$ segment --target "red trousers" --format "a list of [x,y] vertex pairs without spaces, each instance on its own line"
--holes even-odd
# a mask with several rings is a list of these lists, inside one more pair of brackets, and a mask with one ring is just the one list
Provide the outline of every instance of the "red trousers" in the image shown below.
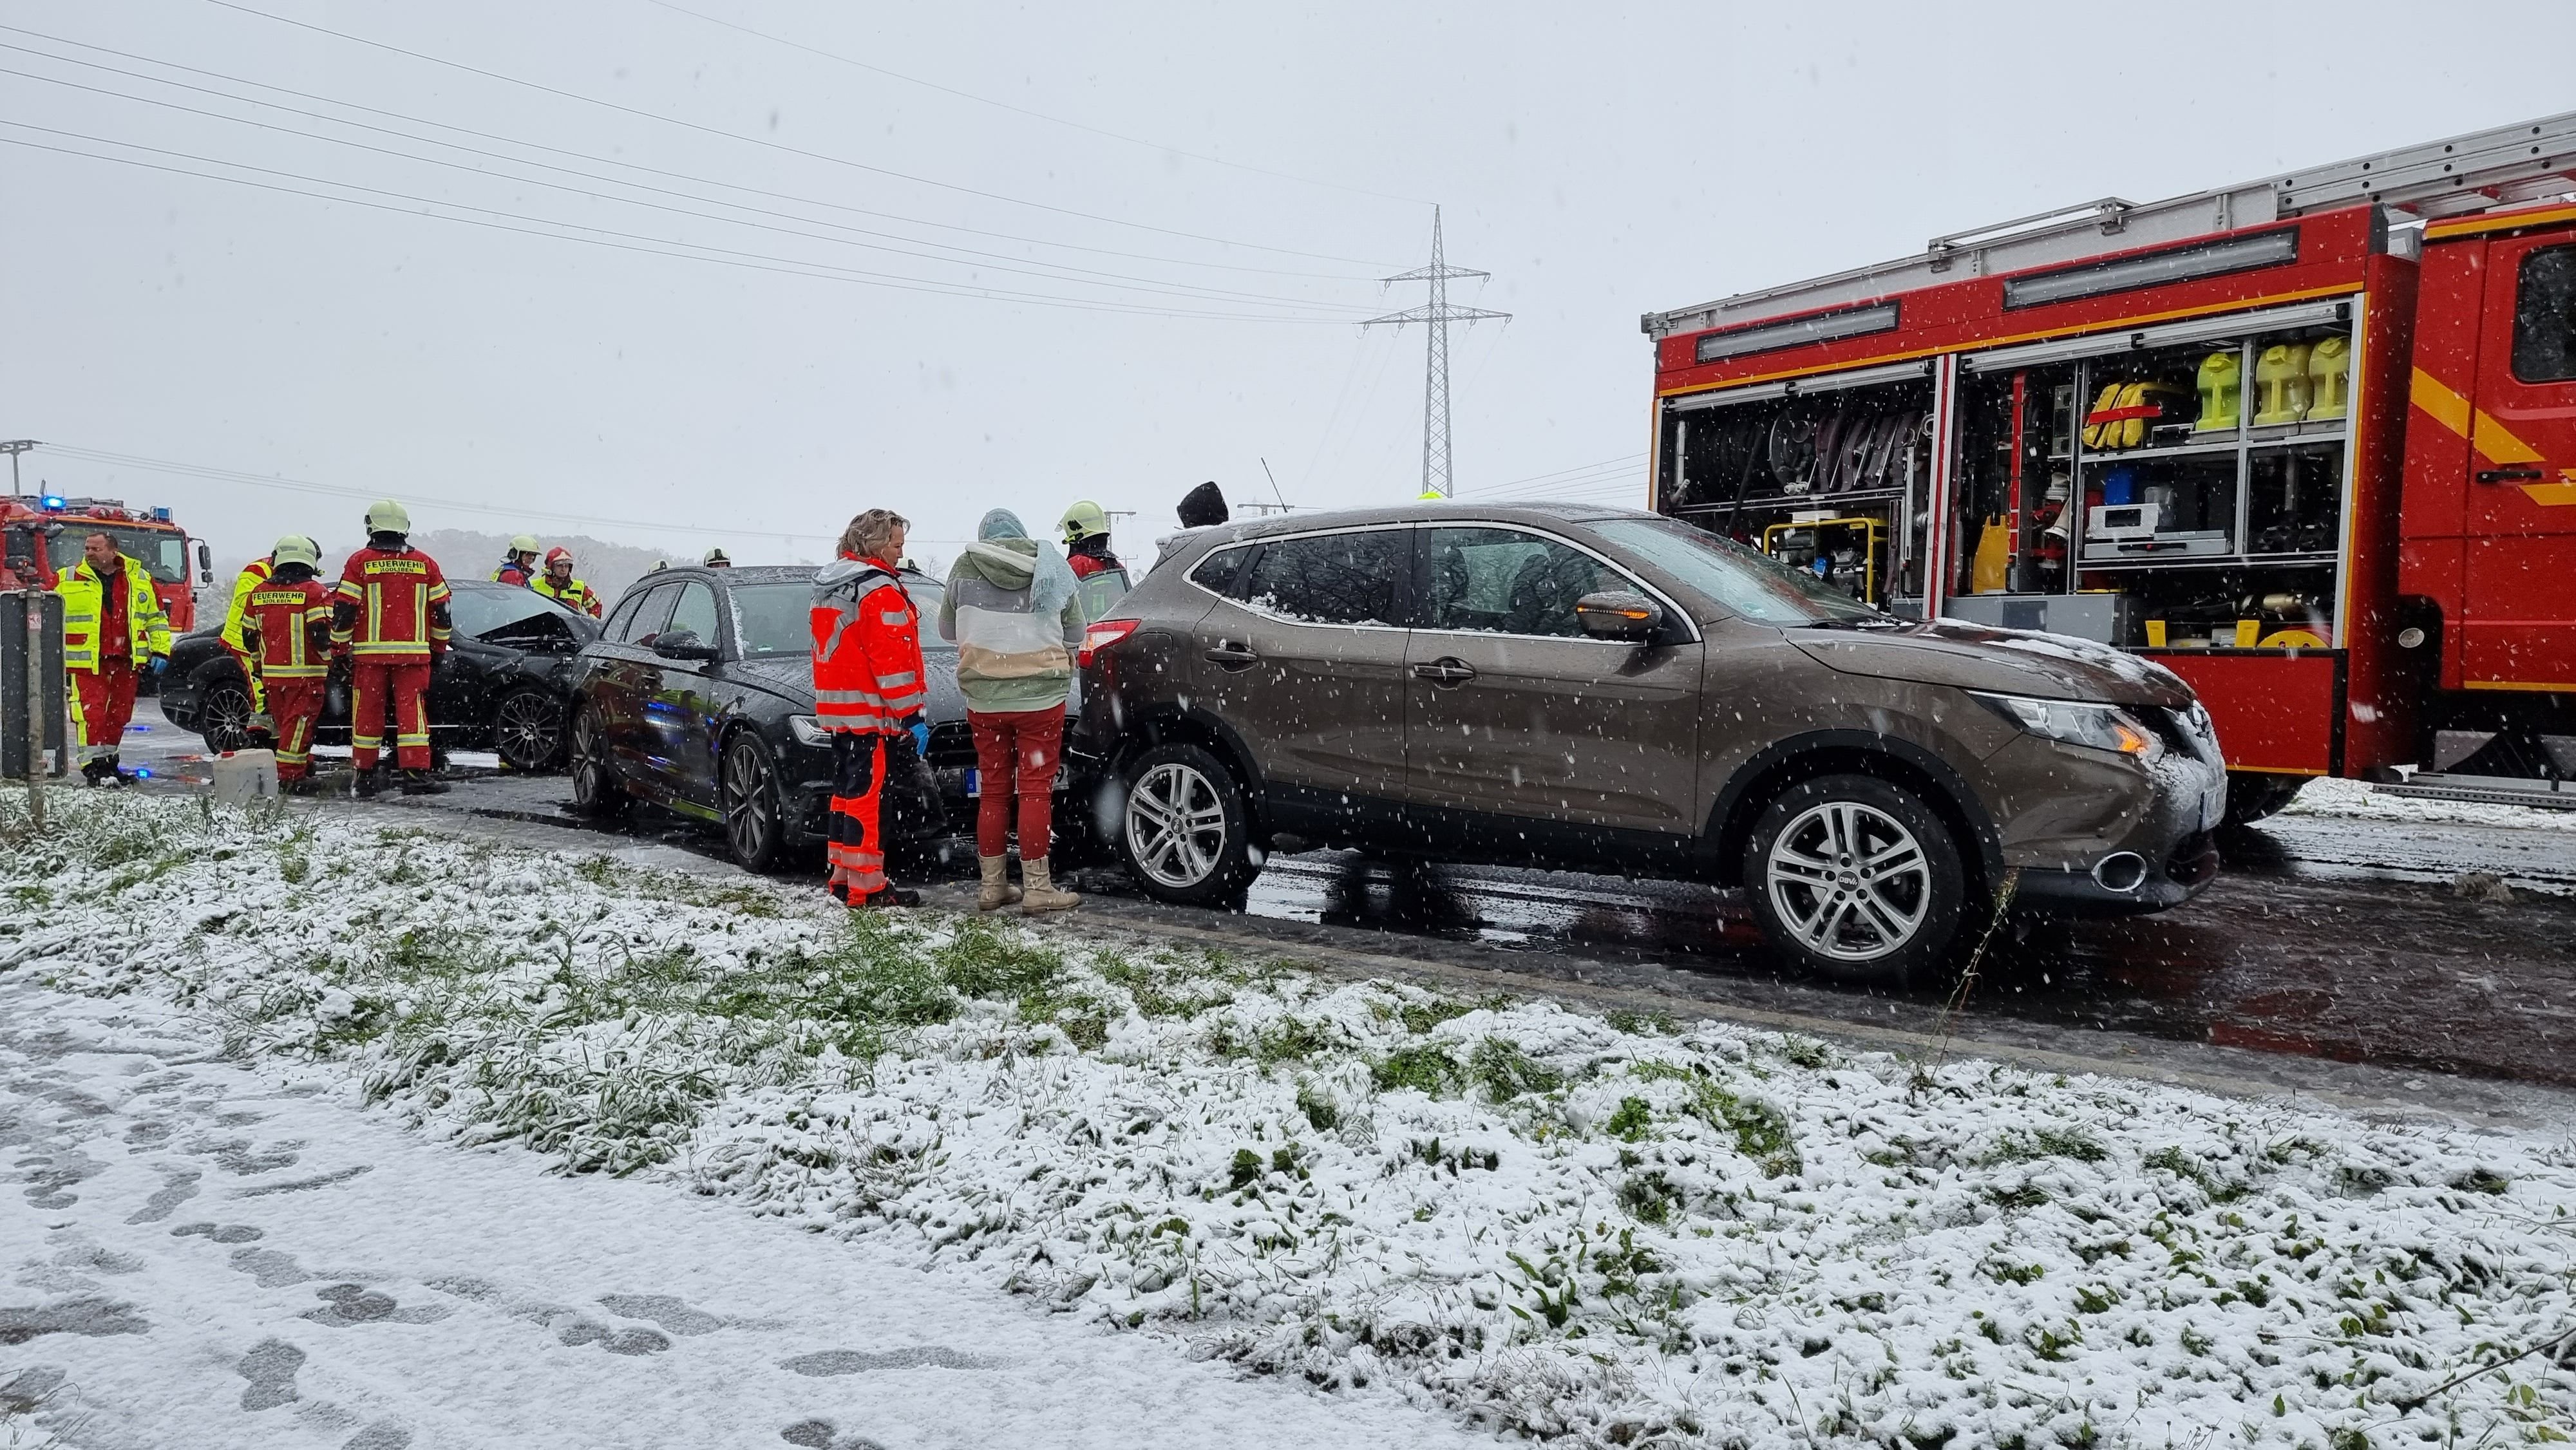
[[137,674],[132,659],[113,657],[104,660],[98,670],[71,669],[66,672],[75,737],[77,763],[84,766],[118,756],[122,737],[131,719],[136,696]]
[[968,712],[976,749],[980,790],[977,818],[978,855],[989,858],[1006,854],[1012,802],[1016,795],[1018,835],[1022,861],[1046,859],[1050,850],[1053,781],[1061,756],[1064,706],[1020,712]]
[[881,799],[885,773],[888,737],[880,733],[839,731],[833,733],[834,782],[827,842],[828,888],[835,898],[854,907],[866,896],[888,889],[881,824]]
[[397,765],[402,769],[427,771],[432,765],[426,697],[433,662],[427,657],[360,656],[353,663],[351,716],[353,769],[362,774],[377,767],[390,698],[395,734]]
[[308,776],[314,727],[324,706],[326,681],[321,677],[269,679],[264,681],[268,712],[274,721],[275,751],[278,777],[282,782]]

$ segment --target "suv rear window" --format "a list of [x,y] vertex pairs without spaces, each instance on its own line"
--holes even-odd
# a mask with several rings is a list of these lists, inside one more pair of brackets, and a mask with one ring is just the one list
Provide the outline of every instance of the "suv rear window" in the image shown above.
[[1250,608],[1300,623],[1352,625],[1391,625],[1396,619],[1397,578],[1406,564],[1408,529],[1386,529],[1272,540],[1260,550],[1243,593]]
[[1211,553],[1190,572],[1191,581],[1221,596],[1232,597],[1245,565],[1254,549],[1250,544],[1216,550]]

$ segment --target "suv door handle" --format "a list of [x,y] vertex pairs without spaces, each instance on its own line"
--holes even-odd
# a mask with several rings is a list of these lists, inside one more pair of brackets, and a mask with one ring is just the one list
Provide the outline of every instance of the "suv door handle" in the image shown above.
[[2544,476],[2541,470],[2522,468],[2505,468],[2478,471],[2474,476],[2478,483],[2492,483],[2514,481],[2536,481]]
[[1428,680],[1440,687],[1453,687],[1475,678],[1478,671],[1455,657],[1444,657],[1437,660],[1413,665],[1413,672],[1416,677]]
[[1247,648],[1228,641],[1221,641],[1203,654],[1207,661],[1232,670],[1238,670],[1256,664],[1260,656]]

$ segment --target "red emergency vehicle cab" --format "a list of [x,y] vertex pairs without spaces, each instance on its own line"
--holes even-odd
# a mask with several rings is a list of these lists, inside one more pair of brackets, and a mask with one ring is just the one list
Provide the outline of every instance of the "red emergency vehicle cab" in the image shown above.
[[196,628],[195,589],[212,582],[209,550],[172,520],[168,508],[132,509],[119,500],[41,496],[0,496],[0,588],[53,588],[60,572],[81,560],[87,535],[103,531],[113,538],[121,552],[141,562],[150,574],[174,636]]
[[2555,781],[2576,773],[2576,180],[2576,114],[2147,205],[2111,199],[1932,240],[1921,255],[1644,318],[1656,349],[1651,505],[1812,570],[1897,613],[2077,635],[2154,657],[2195,686],[2218,724],[2238,816],[2267,814],[2313,776],[2383,774],[2398,764]]

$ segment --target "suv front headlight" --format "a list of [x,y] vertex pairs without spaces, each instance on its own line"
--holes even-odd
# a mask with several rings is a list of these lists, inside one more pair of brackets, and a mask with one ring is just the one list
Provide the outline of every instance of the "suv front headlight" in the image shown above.
[[791,732],[796,740],[807,746],[822,747],[830,744],[830,732],[820,725],[818,716],[800,714],[790,716],[788,722]]
[[2074,745],[2128,755],[2144,763],[2152,763],[2163,755],[2164,745],[2147,726],[2119,706],[1971,692],[1976,699],[2028,733]]

